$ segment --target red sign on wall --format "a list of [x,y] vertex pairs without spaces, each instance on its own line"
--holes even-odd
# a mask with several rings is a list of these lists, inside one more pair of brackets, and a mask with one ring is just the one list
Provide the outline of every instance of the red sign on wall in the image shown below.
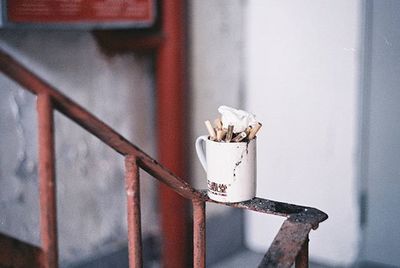
[[155,0],[8,0],[6,8],[6,19],[7,23],[16,24],[22,24],[79,25],[121,26],[127,25],[138,26],[149,26],[154,22],[155,12]]

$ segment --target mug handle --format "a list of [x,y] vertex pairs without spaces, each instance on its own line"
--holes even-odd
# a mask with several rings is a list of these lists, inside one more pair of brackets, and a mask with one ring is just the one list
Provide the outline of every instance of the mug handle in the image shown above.
[[208,136],[204,135],[203,136],[199,136],[196,140],[195,144],[196,150],[197,155],[200,162],[206,172],[207,172],[207,164],[205,156],[205,152],[204,152],[202,144],[206,141],[208,140]]

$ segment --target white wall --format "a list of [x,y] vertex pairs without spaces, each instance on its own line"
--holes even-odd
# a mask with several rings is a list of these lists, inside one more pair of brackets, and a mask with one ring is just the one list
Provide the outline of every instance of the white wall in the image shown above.
[[[359,67],[360,2],[356,0],[324,1],[262,1],[250,0],[248,4],[246,15],[246,85],[248,89],[247,106],[249,110],[255,113],[264,125],[258,140],[258,196],[266,198],[317,207],[329,214],[329,219],[320,225],[318,230],[310,234],[310,254],[313,259],[339,265],[346,265],[354,261],[357,253],[359,211],[356,200],[357,146],[358,79]],[[248,244],[252,249],[265,252],[281,224],[281,218],[248,213],[246,231]]]

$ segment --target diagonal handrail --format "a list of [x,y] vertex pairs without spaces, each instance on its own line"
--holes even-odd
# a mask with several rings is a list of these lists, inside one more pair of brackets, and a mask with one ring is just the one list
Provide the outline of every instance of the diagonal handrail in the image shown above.
[[27,90],[36,95],[46,95],[50,97],[54,108],[75,122],[109,146],[122,155],[134,155],[139,159],[145,170],[169,186],[175,189],[177,193],[189,199],[193,196],[199,195],[189,184],[179,177],[174,174],[148,155],[135,145],[130,142],[105,123],[78,104],[47,83],[14,59],[4,51],[0,50],[0,70],[6,75]]
[[21,241],[17,239],[4,234],[0,233],[0,267],[15,267],[17,263],[19,267],[35,267],[39,266],[40,260],[42,253],[40,248],[34,245],[29,244]]
[[139,168],[141,168],[185,198],[192,200],[193,207],[194,267],[205,267],[205,202],[212,202],[232,207],[287,217],[275,239],[261,262],[260,267],[290,267],[294,263],[299,267],[308,267],[308,235],[311,230],[317,228],[320,223],[328,218],[327,214],[317,209],[258,198],[238,203],[218,203],[208,198],[205,191],[196,190],[185,181],[174,174],[84,108],[66,96],[22,65],[5,52],[0,50],[0,71],[29,91],[38,96],[39,130],[43,137],[39,137],[39,167],[43,168],[40,173],[41,181],[41,213],[43,218],[41,222],[41,232],[46,232],[42,237],[42,248],[43,254],[40,267],[57,267],[57,246],[55,197],[54,148],[52,143],[53,109],[57,110],[75,122],[119,153],[125,156],[126,176],[126,193],[128,200],[128,232],[130,263],[130,267],[142,267],[141,254],[140,192],[139,179]]

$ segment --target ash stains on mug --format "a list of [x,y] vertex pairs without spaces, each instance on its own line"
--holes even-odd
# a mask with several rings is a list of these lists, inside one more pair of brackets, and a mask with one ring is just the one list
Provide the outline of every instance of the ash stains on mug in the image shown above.
[[[236,170],[239,165],[243,162],[243,159],[246,152],[246,156],[248,154],[248,150],[249,142],[246,143],[246,148],[242,153],[240,157],[239,162],[238,160],[235,164],[235,166],[233,170],[233,176],[234,178],[233,183],[236,179]],[[239,148],[239,146],[236,147]]]

